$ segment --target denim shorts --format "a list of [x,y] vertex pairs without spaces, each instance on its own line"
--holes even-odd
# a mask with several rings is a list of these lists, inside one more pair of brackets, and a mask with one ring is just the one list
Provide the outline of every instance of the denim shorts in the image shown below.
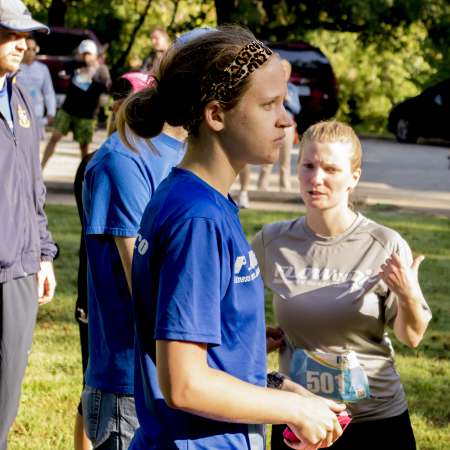
[[92,442],[94,449],[109,450],[124,450],[128,448],[138,424],[134,399],[132,395],[109,393],[93,388],[89,386],[85,386],[81,399],[82,403],[84,425],[87,436]]

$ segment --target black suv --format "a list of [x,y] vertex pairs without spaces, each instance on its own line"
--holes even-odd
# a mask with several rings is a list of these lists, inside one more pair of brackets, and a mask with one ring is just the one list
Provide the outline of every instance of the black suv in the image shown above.
[[419,137],[428,138],[437,138],[450,141],[450,128],[449,124],[450,110],[450,78],[426,89],[418,96],[407,99],[393,107],[389,115],[388,122],[388,130],[395,134],[398,141],[403,142],[415,143]]
[[269,47],[291,63],[292,67],[292,72],[290,81],[297,87],[301,105],[301,110],[299,114],[296,118],[298,126],[298,131],[301,133],[312,124],[324,119],[328,119],[334,116],[338,108],[337,91],[337,85],[333,70],[329,61],[323,53],[319,49],[301,41],[293,42],[268,43]]

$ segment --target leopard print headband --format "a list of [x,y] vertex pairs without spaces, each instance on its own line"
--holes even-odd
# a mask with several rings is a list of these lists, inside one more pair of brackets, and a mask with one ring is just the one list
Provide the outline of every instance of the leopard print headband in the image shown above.
[[220,72],[213,71],[206,75],[202,83],[202,91],[201,102],[206,103],[211,100],[217,100],[221,102],[228,103],[233,99],[235,88],[239,85],[252,73],[267,61],[273,52],[260,41],[254,40],[242,48],[229,66]]
[[229,103],[236,97],[236,88],[252,73],[267,61],[273,52],[260,41],[254,40],[242,48],[229,66],[222,70],[211,70],[203,79],[201,85],[201,100],[199,105],[193,109],[192,119],[185,127],[189,133],[195,133],[199,126],[202,120],[202,110],[205,104],[212,100],[217,100],[223,103]]

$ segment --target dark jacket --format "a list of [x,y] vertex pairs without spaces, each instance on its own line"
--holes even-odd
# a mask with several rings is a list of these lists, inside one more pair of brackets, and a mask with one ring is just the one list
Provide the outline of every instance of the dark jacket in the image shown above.
[[11,78],[7,80],[11,85],[11,96],[10,103],[14,126],[14,135],[10,130],[5,118],[0,114],[0,235],[0,283],[38,272],[40,268],[40,261],[52,260],[56,254],[57,249],[47,228],[47,220],[44,210],[46,191],[42,177],[39,156],[39,132],[29,99]]

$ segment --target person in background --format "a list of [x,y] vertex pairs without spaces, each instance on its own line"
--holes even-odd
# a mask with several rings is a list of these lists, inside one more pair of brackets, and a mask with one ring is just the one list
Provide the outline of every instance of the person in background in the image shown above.
[[164,28],[160,27],[155,27],[151,33],[150,37],[153,49],[150,55],[144,63],[143,70],[151,74],[156,74],[158,70],[161,61],[165,53],[171,45],[171,41],[170,37],[168,33]]
[[132,96],[124,102],[118,114],[118,128],[123,140],[132,145],[130,130],[142,138],[152,138],[160,133],[165,123],[186,128],[189,134],[186,156],[161,184],[145,210],[135,244],[132,273],[134,313],[136,324],[135,400],[140,424],[129,449],[219,449],[264,450],[263,423],[289,423],[301,438],[315,447],[329,445],[342,433],[335,414],[344,406],[313,397],[304,397],[296,393],[266,388],[266,338],[263,288],[256,259],[244,235],[238,216],[238,208],[227,193],[239,171],[247,164],[274,163],[284,139],[284,129],[293,123],[282,105],[287,90],[280,58],[247,31],[239,27],[221,27],[194,38],[184,45],[170,49],[162,60],[155,85]]
[[[74,182],[74,193],[76,201],[77,209],[81,225],[81,232],[79,250],[79,261],[77,281],[77,296],[75,308],[75,319],[78,323],[79,329],[83,379],[83,390],[85,385],[84,378],[89,357],[88,348],[88,318],[87,295],[87,258],[84,240],[83,213],[82,194],[82,188],[86,166],[89,161],[96,152],[92,152],[82,159],[77,169]],[[92,450],[92,445],[85,432],[83,421],[83,413],[80,399],[77,409],[74,433],[74,450]]]
[[[416,448],[404,391],[394,361],[394,352],[385,328],[390,327],[399,341],[413,348],[418,346],[426,330],[431,314],[418,280],[418,270],[424,256],[414,258],[406,241],[395,231],[379,224],[354,211],[349,205],[349,195],[355,188],[361,176],[362,149],[360,141],[351,127],[335,120],[314,124],[306,130],[301,140],[298,167],[300,193],[306,208],[306,216],[297,219],[266,225],[255,237],[253,245],[265,284],[272,292],[275,316],[284,334],[285,345],[280,354],[280,369],[283,374],[314,393],[337,401],[346,402],[353,418],[342,437],[330,447],[334,450],[378,450],[382,448],[412,450]],[[272,431],[272,450],[287,449],[282,436],[283,428],[275,426]]]
[[[292,150],[295,138],[296,129],[295,116],[299,114],[301,110],[301,108],[298,91],[295,85],[289,81],[291,76],[292,67],[289,61],[285,59],[281,60],[285,72],[287,87],[287,95],[284,101],[284,105],[292,120],[293,125],[285,130],[286,136],[284,146],[280,152],[279,163],[279,187],[281,191],[289,191],[291,188],[291,158]],[[269,186],[269,176],[274,166],[269,164],[261,166],[258,184],[258,189],[263,190],[267,190]]]
[[[88,306],[87,267],[87,259],[84,228],[83,221],[83,211],[82,190],[86,166],[95,153],[94,151],[83,158],[77,170],[74,183],[74,192],[81,225],[81,230],[79,254],[79,262],[77,284],[77,299],[75,309],[75,318],[79,325],[80,343],[82,361],[83,383],[83,390],[85,385],[85,375],[87,367],[89,354],[88,343]],[[122,101],[131,93],[137,92],[147,86],[152,81],[148,74],[140,72],[129,72],[114,80],[111,87],[111,93],[113,100],[110,119],[108,126],[108,137],[116,131],[115,122],[115,114]],[[74,446],[75,450],[91,450],[92,446],[91,441],[87,438],[84,427],[82,406],[80,398],[76,417],[74,435]]]
[[14,78],[27,48],[26,39],[31,30],[49,31],[46,26],[33,20],[25,5],[19,0],[0,1],[0,178],[1,182],[0,205],[1,230],[0,237],[0,450],[6,450],[8,434],[17,414],[20,399],[21,387],[31,347],[38,306],[52,300],[56,284],[52,262],[57,253],[57,248],[48,230],[47,219],[44,209],[46,194],[39,162],[39,125],[36,121],[29,97]]
[[[279,161],[280,170],[279,177],[279,187],[281,191],[289,191],[291,188],[291,155],[295,137],[296,129],[295,116],[298,115],[301,109],[298,92],[294,84],[289,81],[291,75],[292,67],[288,60],[281,59],[285,72],[287,84],[287,95],[284,101],[285,108],[292,118],[293,125],[285,129],[286,136],[284,144],[280,152]],[[248,189],[250,184],[250,166],[247,166],[240,172],[239,177],[241,186],[238,203],[241,208],[248,208],[250,204],[248,193]],[[261,165],[257,186],[259,190],[267,191],[269,187],[269,177],[272,171],[273,164]]]
[[[84,64],[83,66],[76,69],[72,75],[66,98],[61,108],[56,115],[54,125],[55,129],[45,149],[41,164],[43,169],[53,154],[57,144],[63,136],[72,130],[74,139],[80,146],[81,157],[84,158],[89,153],[89,145],[92,141],[95,128],[101,94],[108,92],[110,85],[110,76],[107,67],[99,62],[97,44],[93,41],[88,39],[81,42],[77,50]],[[67,73],[60,76],[71,77]]]
[[44,64],[36,60],[36,56],[39,52],[39,47],[36,41],[33,37],[27,37],[26,41],[27,47],[17,77],[17,81],[29,94],[31,98],[36,118],[40,127],[40,131],[41,141],[44,137],[45,127],[52,125],[56,112],[56,98],[50,73],[48,67]]
[[[81,225],[81,230],[79,254],[79,262],[77,282],[77,299],[75,309],[75,318],[79,325],[80,343],[82,361],[83,383],[83,390],[85,383],[84,379],[88,361],[89,354],[88,345],[88,323],[87,260],[84,231],[83,218],[83,211],[82,190],[86,166],[95,153],[94,151],[83,158],[77,169],[74,184],[74,193]],[[148,74],[136,71],[124,74],[113,82],[111,88],[111,94],[114,102],[111,107],[111,113],[108,125],[108,137],[116,131],[115,122],[115,115],[118,108],[127,95],[138,91],[146,87],[152,80]],[[91,442],[87,437],[84,428],[82,407],[80,398],[76,418],[74,436],[74,446],[75,450],[91,450],[92,446]]]
[[[84,233],[87,257],[88,331],[89,358],[85,378],[85,385],[82,395],[82,407],[84,426],[87,436],[92,442],[94,448],[115,450],[128,447],[138,423],[134,401],[134,326],[131,297],[131,263],[132,253],[143,211],[159,184],[167,175],[172,167],[180,161],[185,152],[184,139],[186,134],[184,130],[166,125],[160,135],[150,140],[136,139],[136,151],[132,152],[123,145],[117,132],[112,133],[87,164],[83,186]],[[113,108],[113,114],[125,96],[124,90],[136,92],[153,83],[153,77],[140,73],[126,73],[113,85],[113,92],[116,102]]]

